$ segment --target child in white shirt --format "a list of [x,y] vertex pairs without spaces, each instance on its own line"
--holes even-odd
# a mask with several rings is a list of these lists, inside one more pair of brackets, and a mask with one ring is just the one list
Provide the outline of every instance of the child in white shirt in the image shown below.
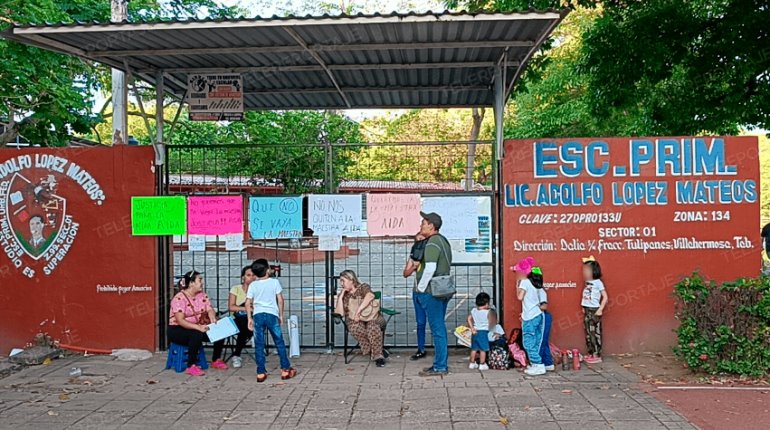
[[[476,306],[468,317],[468,326],[471,327],[472,337],[469,369],[489,370],[486,360],[489,348],[490,306],[490,297],[487,293],[481,292],[476,297]],[[480,364],[476,363],[477,352],[480,355],[479,360]]]

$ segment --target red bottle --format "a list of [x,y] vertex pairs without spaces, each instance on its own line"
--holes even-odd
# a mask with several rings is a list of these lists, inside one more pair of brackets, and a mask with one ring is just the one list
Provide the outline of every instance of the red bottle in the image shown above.
[[573,358],[573,370],[580,370],[580,355],[578,350],[573,348],[572,352]]

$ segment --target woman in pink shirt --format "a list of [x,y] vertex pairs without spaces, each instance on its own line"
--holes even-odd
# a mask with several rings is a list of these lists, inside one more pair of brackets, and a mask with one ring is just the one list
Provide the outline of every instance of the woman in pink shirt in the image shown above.
[[[204,341],[209,341],[207,334],[209,324],[216,322],[216,314],[210,303],[208,296],[203,290],[204,284],[202,274],[194,270],[186,273],[180,281],[179,287],[181,291],[172,298],[170,308],[170,315],[168,331],[168,341],[181,345],[186,345],[188,349],[187,373],[194,376],[201,376],[206,373],[196,365],[198,355]],[[225,340],[221,340],[214,343],[214,349],[211,367],[218,369],[228,369],[221,357]]]

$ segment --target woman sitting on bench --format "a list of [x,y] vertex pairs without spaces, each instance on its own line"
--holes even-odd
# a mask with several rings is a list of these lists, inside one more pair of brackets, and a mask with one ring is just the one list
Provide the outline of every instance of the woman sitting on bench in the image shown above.
[[[383,350],[383,330],[386,323],[378,308],[373,309],[372,302],[376,299],[369,285],[360,282],[355,272],[351,270],[345,270],[340,275],[342,290],[338,296],[335,308],[344,316],[349,331],[357,341],[364,356],[368,356],[376,363],[377,367],[385,367],[385,361]],[[367,317],[368,312],[376,311],[376,315]]]

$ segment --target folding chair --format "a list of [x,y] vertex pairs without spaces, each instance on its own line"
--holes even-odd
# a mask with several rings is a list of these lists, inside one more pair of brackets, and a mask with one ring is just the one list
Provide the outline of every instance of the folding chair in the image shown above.
[[[343,355],[345,364],[348,364],[352,359],[352,354],[355,349],[360,348],[361,345],[349,346],[349,329],[346,320],[343,315],[333,313],[334,320],[336,324],[342,324],[344,328],[344,336]],[[382,307],[381,295],[382,296],[381,291],[373,291],[376,300],[379,300],[381,305],[380,310],[385,319],[385,323],[382,329],[383,338],[383,355],[387,358],[390,354],[384,344],[385,335],[388,323],[392,317],[402,313],[399,311]]]

